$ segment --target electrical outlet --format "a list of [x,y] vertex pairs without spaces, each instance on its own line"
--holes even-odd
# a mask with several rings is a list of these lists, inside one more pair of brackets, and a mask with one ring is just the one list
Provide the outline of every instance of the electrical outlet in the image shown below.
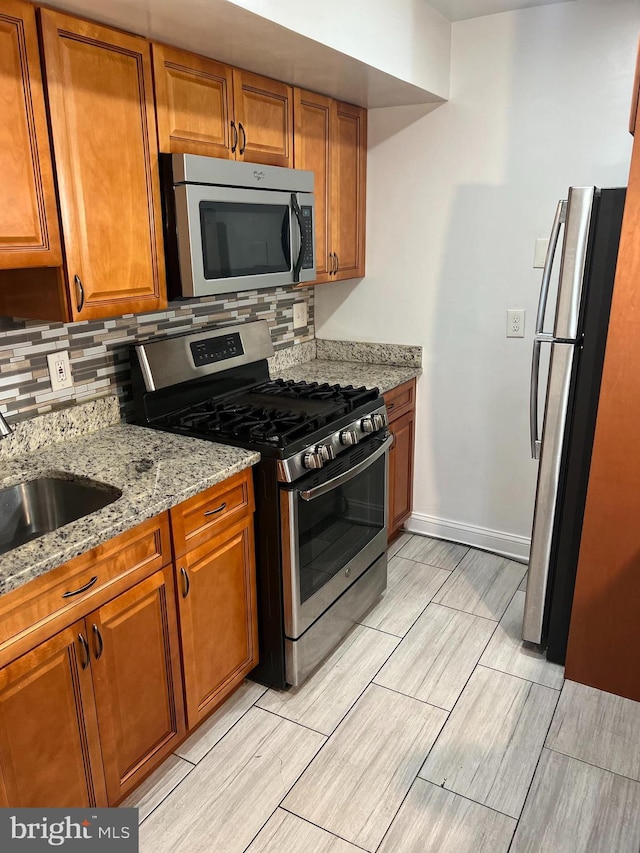
[[308,310],[306,302],[299,302],[293,304],[293,325],[294,329],[305,328],[308,324]]
[[536,268],[544,268],[545,261],[549,243],[549,238],[537,238],[535,245],[533,267]]
[[524,337],[525,313],[525,309],[507,309],[507,337]]
[[48,366],[52,389],[54,391],[72,387],[73,381],[71,374],[68,351],[62,350],[47,355]]

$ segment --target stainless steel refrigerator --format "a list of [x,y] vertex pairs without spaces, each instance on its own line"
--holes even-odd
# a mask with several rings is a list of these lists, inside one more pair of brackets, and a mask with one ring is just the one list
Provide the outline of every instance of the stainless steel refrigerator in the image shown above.
[[[531,453],[539,462],[522,638],[546,649],[548,659],[564,664],[566,651],[605,348],[626,189],[620,188],[570,187],[568,197],[557,204],[542,278],[533,347],[530,398]],[[543,407],[540,403],[546,371],[546,393]]]

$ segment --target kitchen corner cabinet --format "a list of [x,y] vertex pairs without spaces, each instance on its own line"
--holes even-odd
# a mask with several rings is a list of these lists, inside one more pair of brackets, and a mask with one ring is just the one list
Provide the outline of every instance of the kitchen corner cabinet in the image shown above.
[[222,64],[212,59],[158,44],[153,44],[153,56],[158,122],[159,150],[165,153],[186,153],[240,160],[267,165],[291,167],[293,159],[293,88],[283,83]]
[[62,262],[56,201],[39,55],[35,7],[20,0],[0,0],[0,269],[56,266]]
[[384,395],[385,404],[387,408],[389,427],[393,440],[389,453],[388,491],[389,495],[388,530],[389,541],[395,538],[412,511],[415,432],[415,397],[416,379],[401,385]]
[[81,320],[154,310],[166,306],[159,179],[150,46],[144,39],[43,8],[40,15],[44,59],[64,243],[69,319]]
[[365,224],[366,190],[367,110],[306,91],[294,89],[295,138],[295,168],[313,170],[315,174],[316,257],[317,283],[361,277],[365,275]]
[[249,469],[171,510],[178,583],[178,602],[188,727],[192,728],[209,714],[240,684],[244,677],[258,662],[257,610],[253,523],[254,502],[251,474]]

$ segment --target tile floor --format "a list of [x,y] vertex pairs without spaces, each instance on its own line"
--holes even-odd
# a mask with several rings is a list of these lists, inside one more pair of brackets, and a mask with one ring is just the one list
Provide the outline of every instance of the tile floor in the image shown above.
[[247,681],[125,804],[140,807],[140,853],[375,853],[640,853],[640,704],[562,679],[563,669],[520,645],[518,631],[524,605],[524,565],[456,544],[403,534],[390,548],[389,589],[381,601],[305,685],[296,691],[276,692]]

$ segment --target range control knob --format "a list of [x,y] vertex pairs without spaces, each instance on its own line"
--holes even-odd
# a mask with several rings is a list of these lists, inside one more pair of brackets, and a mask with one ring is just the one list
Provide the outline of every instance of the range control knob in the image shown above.
[[373,424],[376,431],[383,429],[387,425],[387,421],[386,417],[384,413],[377,413],[372,415]]
[[355,430],[344,430],[340,432],[339,438],[341,445],[349,446],[357,444],[359,440],[359,436]]
[[319,453],[315,451],[307,452],[303,455],[302,464],[307,469],[318,469],[322,468],[324,463],[323,459]]
[[320,456],[323,462],[333,461],[336,457],[335,452],[333,448],[330,444],[325,444],[323,445],[319,445],[314,449]]
[[361,420],[360,425],[361,430],[365,433],[372,433],[376,430],[374,419],[375,415],[370,417],[366,417]]

